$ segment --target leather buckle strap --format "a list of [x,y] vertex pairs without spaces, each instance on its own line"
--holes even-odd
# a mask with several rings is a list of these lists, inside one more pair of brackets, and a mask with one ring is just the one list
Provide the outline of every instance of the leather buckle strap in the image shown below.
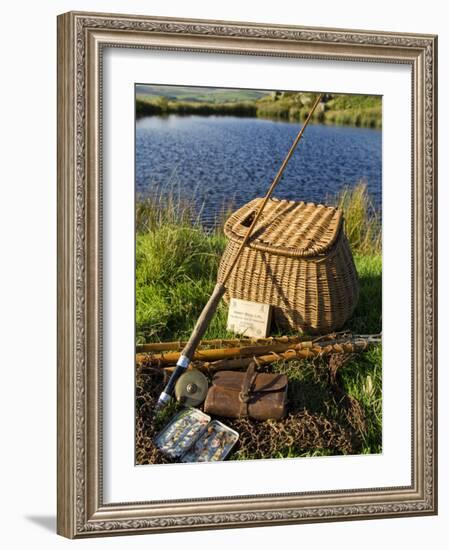
[[252,361],[249,365],[247,369],[245,377],[243,381],[241,390],[239,394],[239,399],[241,403],[239,414],[239,416],[249,416],[248,410],[249,402],[251,401],[252,393],[252,386],[254,382],[257,375],[256,368],[256,362]]

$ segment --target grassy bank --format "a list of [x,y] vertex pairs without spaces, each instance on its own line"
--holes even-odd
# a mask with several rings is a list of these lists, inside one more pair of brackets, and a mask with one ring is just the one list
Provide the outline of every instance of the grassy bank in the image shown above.
[[136,117],[149,116],[166,116],[170,114],[183,115],[194,115],[209,116],[213,115],[220,116],[229,116],[252,117],[257,116],[257,108],[255,102],[237,102],[217,103],[203,102],[171,101],[164,98],[149,99],[138,97],[136,101]]
[[[333,454],[374,453],[381,451],[381,347],[377,346],[364,353],[351,358],[346,365],[331,364],[325,359],[274,364],[273,369],[287,373],[289,378],[290,416],[282,425],[268,422],[248,425],[248,420],[225,421],[239,431],[243,440],[233,459],[324,455]],[[200,312],[213,290],[220,258],[227,242],[220,228],[212,233],[206,233],[198,223],[192,222],[192,205],[171,199],[167,201],[162,199],[139,203],[137,215],[136,264],[136,325],[137,343],[187,339]],[[381,331],[381,244],[378,221],[369,216],[370,205],[365,186],[360,185],[353,191],[345,190],[336,200],[346,212],[346,231],[353,250],[360,281],[360,298],[355,313],[346,328],[359,333],[376,333]],[[227,307],[222,302],[204,338],[217,338],[231,336],[226,330]],[[151,440],[152,424],[140,418],[140,438]],[[138,454],[138,462],[145,463],[148,458],[147,454]],[[301,428],[303,436],[293,437],[293,432]],[[146,378],[137,384],[143,389],[148,382]],[[315,433],[328,433],[326,437],[311,437]]]
[[[326,124],[349,125],[360,127],[380,128],[382,124],[382,107],[381,98],[377,96],[334,94],[326,94],[314,114],[312,120]],[[278,94],[273,94],[257,101],[257,116],[292,121],[303,121],[308,114],[315,95],[306,93],[286,92]]]
[[[203,115],[259,117],[278,120],[297,121],[302,121],[306,118],[313,100],[314,94],[290,92],[268,94],[258,99],[239,101],[188,101],[164,97],[144,96],[137,96],[136,103],[136,117],[147,116],[165,116],[170,114],[185,115]],[[380,97],[373,96],[326,94],[313,117],[313,121],[328,124],[336,124],[375,128],[380,128],[382,124],[382,106]]]

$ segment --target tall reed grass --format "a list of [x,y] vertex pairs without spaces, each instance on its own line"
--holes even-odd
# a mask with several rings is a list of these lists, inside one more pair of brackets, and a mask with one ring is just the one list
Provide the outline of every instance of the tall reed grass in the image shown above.
[[352,249],[353,253],[365,255],[380,254],[382,247],[382,241],[381,222],[379,213],[375,210],[365,182],[360,182],[354,187],[344,187],[337,196],[334,202],[343,212],[345,222],[345,231]]
[[137,343],[179,335],[186,336],[190,326],[198,312],[207,300],[215,284],[219,260],[226,244],[220,222],[212,231],[205,231],[200,222],[200,209],[196,208],[195,203],[174,192],[164,193],[159,191],[137,203],[136,210],[136,329]]

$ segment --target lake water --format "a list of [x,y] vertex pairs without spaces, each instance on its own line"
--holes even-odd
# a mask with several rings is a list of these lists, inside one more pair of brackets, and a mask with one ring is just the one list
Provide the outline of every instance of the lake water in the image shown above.
[[[147,117],[136,120],[136,192],[138,196],[147,196],[155,192],[171,190],[185,197],[193,197],[198,206],[202,206],[202,218],[205,224],[209,224],[224,205],[232,202],[236,208],[258,196],[263,196],[274,177],[300,128],[300,124],[252,118],[184,116],[171,115],[167,117]],[[361,180],[366,181],[376,209],[381,210],[382,151],[381,130],[309,124],[273,195],[284,199],[324,202],[346,185],[354,186]]]

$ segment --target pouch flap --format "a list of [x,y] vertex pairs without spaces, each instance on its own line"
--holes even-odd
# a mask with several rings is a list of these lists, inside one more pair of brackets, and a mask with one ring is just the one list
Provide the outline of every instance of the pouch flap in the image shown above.
[[[286,375],[282,374],[257,373],[254,382],[251,387],[251,392],[268,392],[281,391],[287,386],[288,382]],[[221,371],[215,374],[212,381],[213,385],[229,389],[240,391],[245,377],[246,373],[242,372],[226,371]]]

